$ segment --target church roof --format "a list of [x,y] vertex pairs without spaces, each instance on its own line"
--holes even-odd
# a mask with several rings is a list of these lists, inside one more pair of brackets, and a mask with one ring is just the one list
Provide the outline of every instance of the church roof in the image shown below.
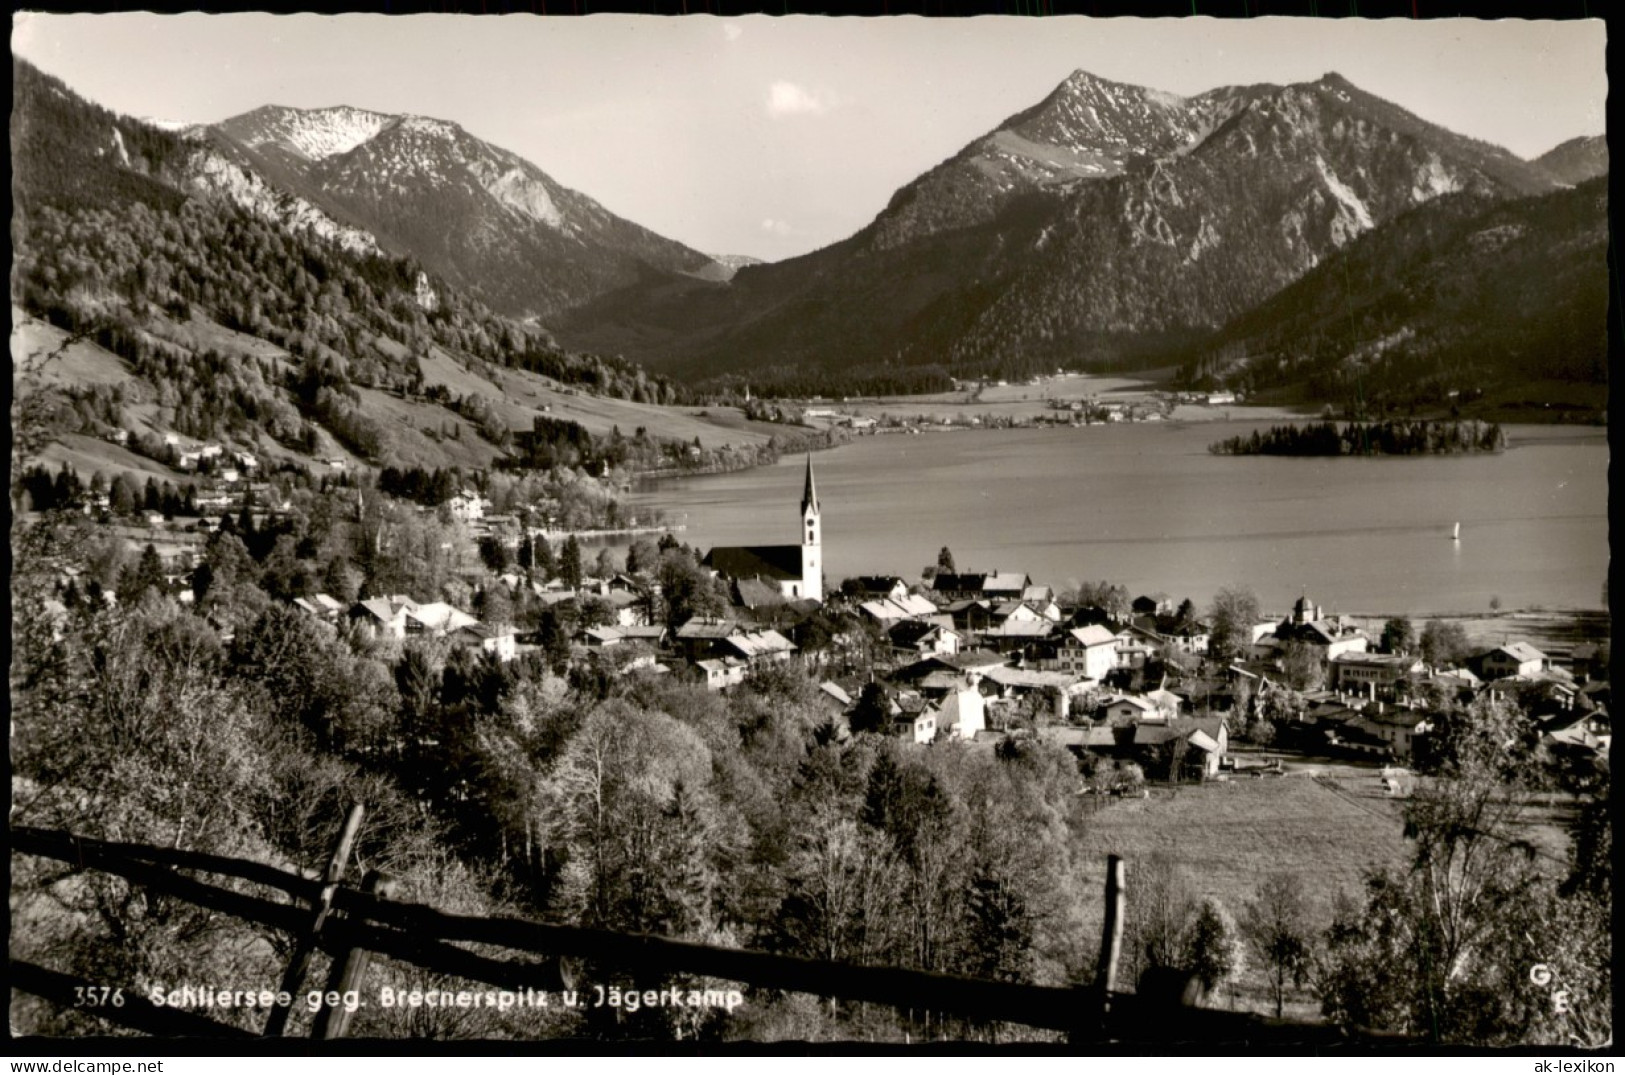
[[702,564],[732,579],[762,578],[780,581],[801,580],[803,576],[802,549],[800,545],[780,545],[776,546],[716,547],[709,551]]
[[802,505],[802,511],[804,515],[810,511],[817,513],[819,509],[810,453],[807,455],[804,495]]

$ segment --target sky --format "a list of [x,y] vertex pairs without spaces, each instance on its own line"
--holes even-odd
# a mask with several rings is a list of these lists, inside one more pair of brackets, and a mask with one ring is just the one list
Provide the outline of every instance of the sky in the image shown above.
[[215,122],[269,103],[314,109],[338,104],[446,119],[531,161],[559,182],[591,196],[613,212],[705,252],[780,260],[839,241],[872,221],[896,189],[1043,97],[1074,70],[1188,96],[1223,85],[1311,81],[1330,71],[1433,122],[1531,158],[1572,137],[1605,133],[1605,31],[1603,21],[982,17],[969,19],[780,17],[500,16],[37,14],[14,15],[12,50],[96,103],[126,114],[168,121]]

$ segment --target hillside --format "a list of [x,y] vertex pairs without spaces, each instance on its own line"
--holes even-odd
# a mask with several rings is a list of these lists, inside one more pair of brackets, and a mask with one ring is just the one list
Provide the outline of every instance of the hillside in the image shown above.
[[873,223],[848,239],[800,258],[741,270],[726,284],[656,276],[557,318],[560,339],[694,378],[740,375],[765,382],[806,376],[809,369],[853,380],[917,366],[1018,376],[1061,366],[1101,369],[1154,362],[1206,335],[1291,283],[1356,238],[1443,194],[1466,192],[1490,198],[1522,197],[1555,189],[1556,181],[1539,166],[1422,120],[1332,74],[1307,85],[1228,87],[1190,99],[1114,84],[1079,71],[1038,105],[1012,118],[900,191]]
[[[679,386],[618,360],[564,351],[537,327],[505,318],[411,260],[394,258],[355,224],[275,185],[199,133],[161,130],[100,109],[24,63],[14,62],[13,169],[16,256],[12,280],[16,466],[72,437],[76,453],[99,452],[110,469],[144,468],[160,459],[163,437],[222,442],[274,460],[323,469],[333,460],[381,465],[487,467],[515,457],[515,435],[544,418],[601,438],[643,431],[644,465],[660,465],[666,450],[752,453],[795,431],[743,422],[737,415],[695,416]],[[147,446],[138,465],[107,439],[116,435]]]
[[1606,138],[1601,135],[1568,140],[1538,158],[1534,162],[1556,181],[1569,185],[1575,185],[1608,173],[1608,154]]
[[1511,417],[1594,416],[1605,411],[1607,376],[1607,181],[1605,176],[1553,194],[1504,202],[1463,194],[1439,199],[1402,216],[1392,227],[1363,236],[1268,301],[1231,322],[1187,359],[1182,375],[1189,384],[1229,384],[1257,395],[1295,391],[1366,415],[1415,406],[1490,411]]

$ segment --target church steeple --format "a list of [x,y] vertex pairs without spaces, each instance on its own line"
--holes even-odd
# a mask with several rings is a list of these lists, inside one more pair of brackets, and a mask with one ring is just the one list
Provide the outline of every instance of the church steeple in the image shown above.
[[810,514],[815,515],[819,514],[819,508],[813,471],[809,452],[807,457],[804,493],[802,504],[802,513],[804,517]]
[[807,459],[804,492],[801,510],[802,596],[822,602],[823,582],[821,543],[821,515],[811,461],[810,452]]

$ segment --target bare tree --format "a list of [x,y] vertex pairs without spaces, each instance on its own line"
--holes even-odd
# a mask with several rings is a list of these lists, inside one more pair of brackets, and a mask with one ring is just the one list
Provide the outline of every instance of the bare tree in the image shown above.
[[1287,982],[1302,988],[1310,971],[1313,933],[1310,916],[1310,905],[1301,880],[1296,874],[1279,873],[1266,878],[1258,888],[1256,898],[1245,906],[1241,923],[1243,934],[1268,975],[1275,1002],[1276,1018],[1283,1016]]

